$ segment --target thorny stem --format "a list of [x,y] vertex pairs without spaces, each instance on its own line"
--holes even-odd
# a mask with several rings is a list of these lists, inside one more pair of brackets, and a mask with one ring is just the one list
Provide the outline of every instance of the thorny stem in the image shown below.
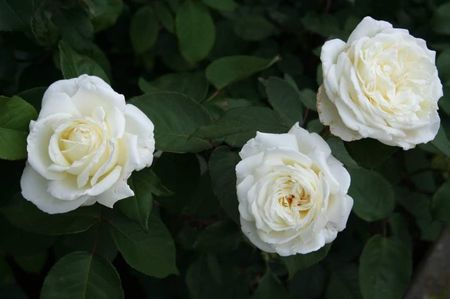
[[219,95],[221,95],[219,94],[223,91],[221,89],[217,89],[212,95],[205,100],[205,102],[209,102]]
[[322,130],[319,135],[323,137],[322,138],[326,140],[331,134],[328,126],[325,126]]
[[382,229],[383,237],[387,237],[387,220],[384,220],[382,223]]
[[306,124],[310,109],[308,108],[307,108],[304,113],[303,118],[302,126],[303,128],[305,124]]
[[328,14],[331,8],[332,4],[332,0],[325,0],[325,7],[324,11],[327,15]]

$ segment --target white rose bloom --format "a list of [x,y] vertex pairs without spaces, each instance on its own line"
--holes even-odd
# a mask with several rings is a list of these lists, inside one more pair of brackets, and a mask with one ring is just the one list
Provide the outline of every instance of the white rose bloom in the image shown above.
[[315,251],[334,240],[338,232],[344,229],[354,201],[347,193],[350,183],[350,176],[341,163],[332,156],[328,144],[317,134],[308,132],[295,124],[287,134],[270,134],[258,132],[256,136],[245,144],[240,153],[242,160],[236,165],[237,185],[237,194],[239,202],[240,219],[242,230],[252,243],[260,249],[267,252],[275,252],[282,256],[293,255],[298,253],[303,254]]
[[329,40],[322,46],[321,57],[323,72],[323,84],[318,93],[317,104],[320,119],[323,124],[330,126],[331,133],[346,141],[370,137],[388,145],[399,146],[406,150],[412,148],[417,144],[433,140],[440,126],[440,121],[438,113],[438,100],[443,94],[442,87],[435,64],[435,52],[428,49],[425,41],[411,36],[407,30],[394,28],[390,23],[365,17],[351,34],[347,42],[337,39]]
[[22,195],[43,211],[51,214],[68,212],[84,205],[90,205],[97,202],[111,208],[118,200],[134,195],[127,183],[127,179],[134,170],[139,170],[152,164],[154,147],[153,124],[144,113],[134,106],[126,103],[123,95],[116,93],[108,84],[98,77],[83,75],[78,78],[58,81],[52,84],[45,93],[42,102],[42,107],[37,120],[30,123],[30,131],[27,140],[28,161],[21,179]]

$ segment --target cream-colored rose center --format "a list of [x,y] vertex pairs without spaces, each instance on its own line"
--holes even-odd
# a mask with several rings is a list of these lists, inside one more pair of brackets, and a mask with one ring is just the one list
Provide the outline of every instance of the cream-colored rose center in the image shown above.
[[297,161],[289,159],[283,160],[284,165],[275,167],[271,173],[266,177],[267,181],[263,186],[270,190],[267,194],[271,204],[265,205],[266,212],[267,217],[266,221],[272,223],[278,228],[299,227],[305,226],[313,220],[323,204],[325,194],[324,191],[324,182],[322,178],[322,174],[319,168],[310,161]]
[[[355,68],[357,78],[365,99],[369,101],[370,105],[388,114],[403,115],[407,117],[422,116],[429,110],[429,102],[431,85],[431,80],[434,80],[434,64],[426,58],[422,49],[410,41],[388,36],[378,36],[374,38],[359,42],[349,48],[348,55]],[[360,97],[356,90],[350,93],[351,98],[359,105],[364,107],[365,103],[359,102]]]
[[78,188],[84,187],[93,186],[109,175],[113,171],[119,167],[120,140],[114,139],[110,137],[109,127],[106,122],[105,113],[101,106],[93,110],[92,116],[87,116],[83,118],[70,119],[66,120],[58,125],[50,139],[49,146],[49,156],[53,163],[50,167],[53,171],[62,172],[72,177],[75,181]]
[[278,203],[284,208],[290,209],[293,213],[297,214],[301,217],[305,217],[308,212],[311,208],[313,204],[309,191],[304,188],[298,181],[289,176],[284,181],[276,191],[278,198]]
[[81,159],[87,155],[91,152],[98,148],[101,143],[102,137],[102,131],[100,127],[96,124],[90,123],[84,120],[74,120],[61,134],[59,140],[59,147],[67,161],[72,162],[76,161]]

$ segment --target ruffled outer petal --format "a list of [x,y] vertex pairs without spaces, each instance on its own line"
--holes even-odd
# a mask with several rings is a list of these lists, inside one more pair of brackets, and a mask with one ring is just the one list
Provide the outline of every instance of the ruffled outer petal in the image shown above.
[[47,188],[48,181],[38,173],[28,164],[27,164],[22,175],[20,183],[23,197],[37,206],[41,210],[50,214],[55,214],[68,212],[76,209],[85,203],[90,198],[87,196],[80,197],[73,200],[69,200],[63,201],[52,196],[48,193]]
[[336,107],[330,100],[327,95],[323,86],[321,86],[317,94],[317,109],[321,123],[329,126],[332,134],[339,137],[345,141],[351,141],[360,139],[363,137],[357,132],[352,130],[345,126],[345,125],[341,119]]
[[327,228],[331,228],[336,231],[342,231],[346,227],[346,223],[351,211],[353,204],[353,199],[349,196],[345,194],[341,194],[334,197],[330,200],[327,212],[328,221]]
[[73,200],[78,198],[82,196],[89,196],[91,197],[99,195],[105,192],[112,187],[119,180],[121,173],[122,166],[117,166],[109,173],[103,178],[90,188],[82,188],[78,187],[75,177],[69,177],[65,179],[61,180],[52,180],[48,182],[48,192],[53,196],[61,200]]
[[282,148],[291,150],[298,151],[298,146],[297,141],[292,134],[274,134],[257,132],[256,137],[251,139],[244,145],[239,154],[242,159],[246,158],[261,152],[262,151],[271,149],[276,148]]
[[383,21],[379,21],[367,16],[360,22],[351,34],[348,39],[347,43],[351,44],[352,43],[357,40],[361,38],[368,37],[372,37],[378,33],[382,32],[384,30],[392,28],[392,26],[390,23]]
[[[71,96],[75,105],[83,115],[89,115],[92,111],[92,107],[98,106],[107,107],[117,107],[121,111],[125,111],[125,100],[124,96],[114,91],[105,81],[98,77],[83,75],[76,79],[76,83],[75,92]],[[70,90],[73,91],[72,87]]]
[[72,101],[82,115],[87,116],[92,114],[95,107],[101,107],[104,109],[106,116],[106,121],[109,126],[111,137],[116,138],[122,137],[125,131],[125,119],[124,115],[126,106],[124,96],[115,92],[108,84],[98,77],[92,76],[80,76],[78,79],[78,89],[72,97]]
[[333,39],[333,40],[326,41],[322,47],[320,56],[322,64],[323,74],[326,75],[329,71],[330,67],[335,64],[340,53],[345,50],[346,46],[346,43],[341,40],[337,39]]
[[299,147],[299,151],[304,154],[308,155],[314,152],[320,152],[322,155],[327,156],[331,154],[331,150],[329,146],[322,137],[315,133],[310,133],[306,130],[301,127],[296,122],[289,131],[289,133],[296,137]]
[[49,169],[52,162],[49,155],[49,146],[50,140],[55,128],[60,121],[70,118],[71,114],[54,114],[30,123],[30,132],[27,138],[27,142],[28,162],[39,174],[47,179],[61,179],[63,175]]
[[67,94],[50,87],[45,93],[43,98],[41,110],[40,110],[38,119],[42,119],[52,115],[61,113],[68,114],[74,117],[79,117],[81,115],[77,108],[72,101],[71,97]]
[[153,153],[155,149],[154,130],[154,126],[151,120],[140,110],[132,104],[127,104],[125,110],[126,126],[125,131],[130,134],[137,136],[136,144],[137,146],[137,150],[135,158],[135,169],[140,170],[151,165],[153,160]]
[[257,230],[253,222],[246,221],[246,220],[241,217],[240,224],[241,222],[241,228],[243,232],[251,242],[253,244],[258,248],[266,252],[272,253],[276,252],[272,245],[262,241],[258,234]]
[[110,188],[106,191],[96,197],[97,202],[101,204],[110,208],[112,208],[115,203],[120,200],[134,195],[134,193],[127,183],[127,178],[123,177],[125,178],[120,179]]

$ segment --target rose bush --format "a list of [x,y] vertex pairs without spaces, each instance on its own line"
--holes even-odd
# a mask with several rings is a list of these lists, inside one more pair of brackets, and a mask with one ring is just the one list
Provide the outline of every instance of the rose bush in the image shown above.
[[267,134],[258,132],[255,138],[250,140],[245,144],[240,152],[241,161],[236,165],[237,185],[237,192],[239,203],[240,221],[242,230],[254,245],[266,252],[275,252],[282,256],[287,256],[299,253],[306,254],[317,250],[335,239],[338,232],[344,229],[354,201],[347,193],[350,183],[350,176],[341,163],[332,156],[329,146],[321,137],[314,133],[309,133],[296,124],[285,134]]
[[22,195],[43,211],[51,214],[68,212],[84,205],[91,205],[97,202],[111,208],[117,201],[135,195],[126,182],[132,172],[151,165],[155,146],[153,134],[153,124],[148,117],[133,105],[125,103],[124,96],[117,93],[99,77],[83,75],[75,79],[57,81],[48,88],[43,97],[42,106],[36,121],[31,121],[27,143],[28,161],[21,179]]
[[365,17],[350,35],[347,42],[337,39],[327,41],[322,47],[321,58],[324,77],[323,86],[318,93],[318,110],[321,123],[329,125],[332,133],[346,141],[350,141],[368,137],[377,139],[386,144],[409,149],[420,143],[425,143],[434,139],[440,126],[440,119],[438,113],[438,100],[444,95],[435,64],[435,52],[428,49],[424,40],[412,37],[407,30],[394,28],[388,22],[375,20],[370,17]]
[[[359,1],[236,0],[66,0],[0,0],[0,259],[0,298],[78,299],[83,298],[161,298],[228,299],[407,298],[411,288],[422,282],[417,276],[426,257],[450,221],[450,139],[449,105],[450,75],[450,3],[446,0]],[[436,294],[423,294],[417,297],[440,297],[446,292],[438,290]]]

